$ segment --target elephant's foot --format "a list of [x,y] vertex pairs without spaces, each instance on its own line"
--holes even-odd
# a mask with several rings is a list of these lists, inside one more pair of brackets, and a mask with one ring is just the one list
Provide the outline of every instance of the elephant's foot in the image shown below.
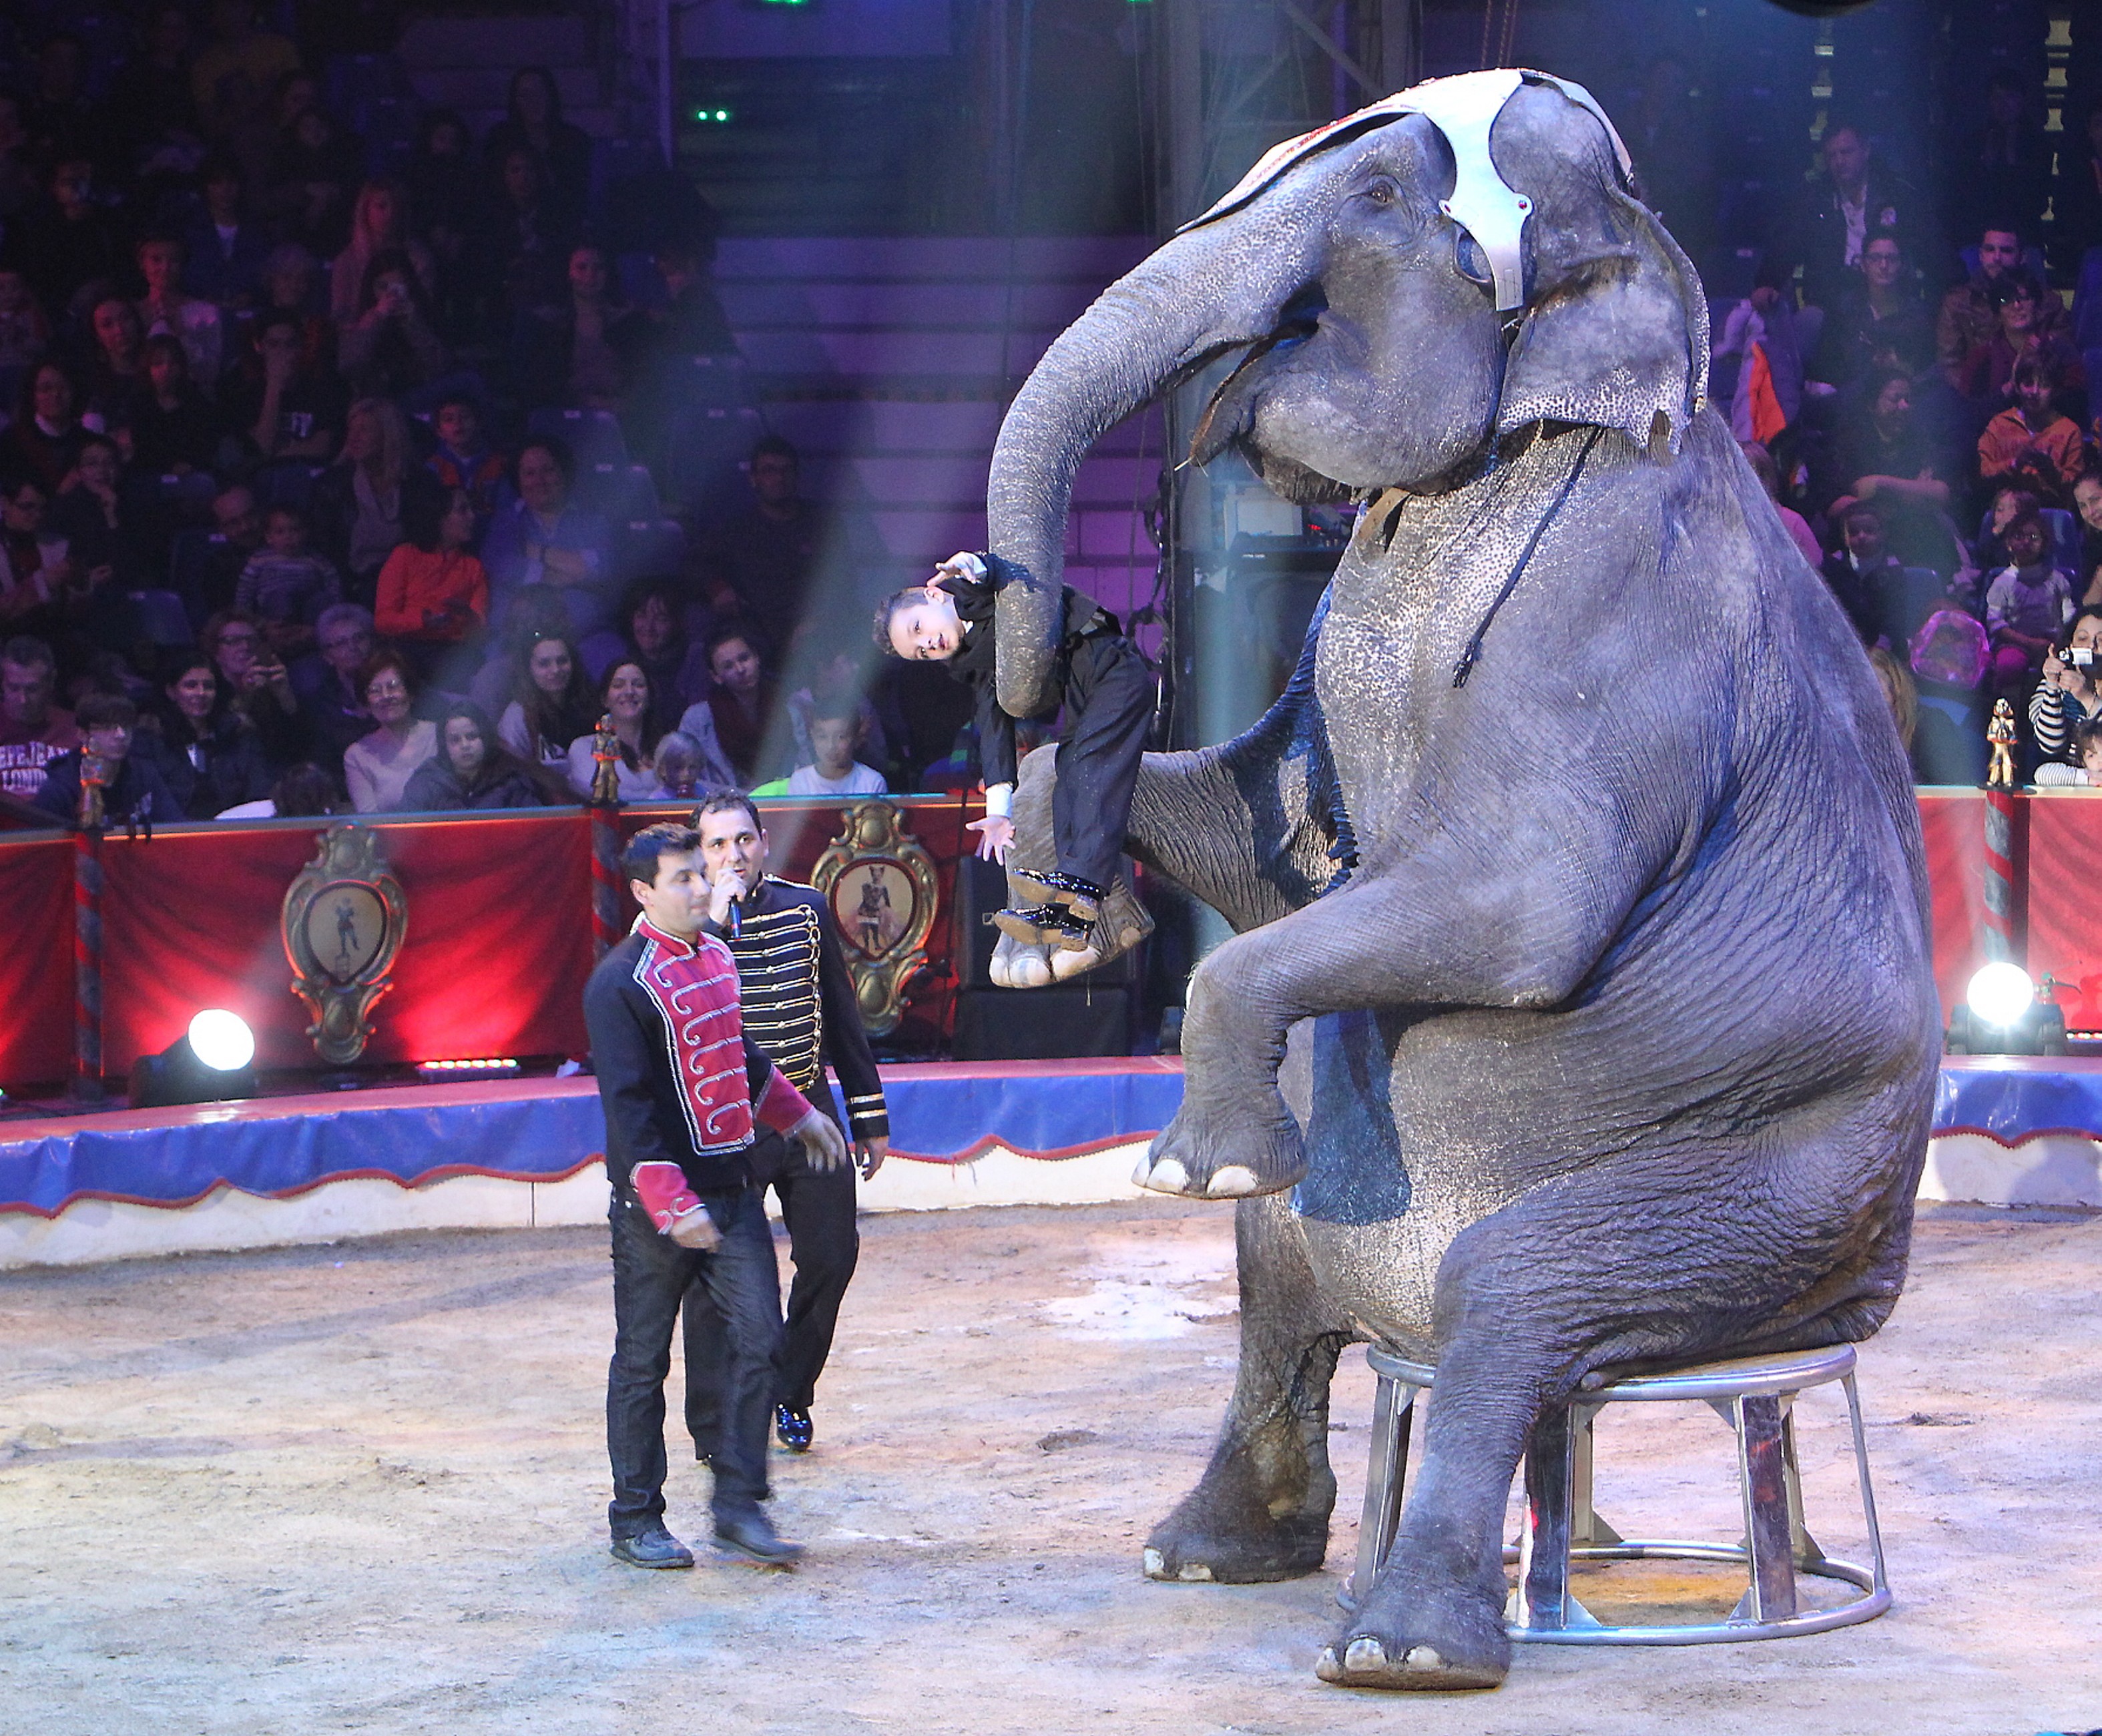
[[[1289,1496],[1269,1500],[1245,1452],[1220,1453],[1200,1481],[1151,1532],[1142,1554],[1147,1578],[1163,1582],[1241,1583],[1267,1583],[1302,1577],[1319,1570],[1325,1557],[1328,1533],[1328,1507],[1307,1512]],[[1333,1502],[1333,1481],[1323,1478]]]
[[[1295,1126],[1275,1116],[1214,1118],[1193,1109],[1186,1098],[1183,1109],[1154,1141],[1133,1173],[1135,1185],[1151,1190],[1192,1198],[1236,1198],[1282,1192],[1296,1185],[1307,1173],[1303,1146]],[[1213,1124],[1233,1128],[1231,1138],[1221,1138],[1207,1132]]]
[[1497,1593],[1485,1595],[1464,1586],[1376,1588],[1372,1598],[1348,1628],[1324,1650],[1315,1666],[1320,1680],[1340,1685],[1386,1690],[1443,1691],[1494,1688],[1507,1676],[1512,1646],[1502,1620],[1500,1572]]
[[1054,949],[1050,954],[1049,968],[1053,980],[1063,981],[1083,974],[1104,962],[1099,945],[1091,943],[1077,950],[1065,948]]
[[989,970],[994,985],[1004,988],[1027,989],[1046,986],[1053,981],[1049,947],[1018,941],[1003,933],[996,946]]

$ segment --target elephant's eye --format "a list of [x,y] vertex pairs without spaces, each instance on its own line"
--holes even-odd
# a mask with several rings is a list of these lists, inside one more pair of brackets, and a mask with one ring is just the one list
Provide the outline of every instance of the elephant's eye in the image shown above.
[[1374,205],[1383,207],[1393,205],[1400,197],[1400,189],[1395,183],[1386,176],[1374,178],[1364,189],[1364,197]]
[[1470,232],[1461,228],[1456,235],[1456,263],[1461,273],[1479,285],[1488,286],[1492,281],[1492,271],[1485,253]]

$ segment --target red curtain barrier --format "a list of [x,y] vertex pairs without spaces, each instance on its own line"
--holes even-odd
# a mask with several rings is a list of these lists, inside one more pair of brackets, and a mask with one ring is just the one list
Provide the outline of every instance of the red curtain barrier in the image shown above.
[[[581,992],[592,966],[589,816],[572,808],[446,819],[374,821],[408,906],[407,929],[388,993],[374,1005],[365,1062],[582,1054]],[[320,1070],[280,935],[283,897],[330,821],[163,827],[149,840],[109,835],[103,852],[104,1070],[113,1079],[176,1039],[198,1009],[222,1007],[241,1014],[255,1033],[261,1068]],[[71,846],[64,837],[0,840],[0,1083],[13,1088],[60,1080],[70,1065],[73,1024]],[[973,808],[955,799],[903,799],[907,826],[937,862],[939,903],[925,970],[913,980],[901,1040],[931,1048],[946,1029],[951,1002],[955,870]],[[843,810],[836,802],[765,804],[774,871],[801,879],[840,829]],[[681,813],[663,808],[623,813],[622,834]]]
[[[581,990],[591,966],[588,817],[579,809],[375,824],[409,902],[408,930],[389,993],[375,1004],[366,1060],[377,1063],[582,1052]],[[149,843],[112,835],[104,850],[104,1056],[113,1078],[175,1040],[200,1008],[227,1006],[250,1021],[265,1068],[319,1070],[279,934],[284,890],[313,856],[322,822],[163,828]],[[12,1090],[64,1078],[72,1051],[71,861],[68,840],[48,835],[0,838],[0,1082]],[[2016,933],[2028,901],[2029,968],[2073,986],[2060,997],[2074,1029],[2102,1030],[2102,928],[2088,899],[2102,879],[2102,796],[2070,792],[2016,800]],[[1970,976],[1983,961],[1984,798],[1976,790],[1926,790],[1919,799],[1933,897],[1935,973],[1945,1010],[1959,1003]],[[941,907],[928,943],[929,966],[913,982],[899,1043],[930,1049],[947,1030],[954,994],[955,877],[976,807],[952,798],[904,798],[907,826],[938,863]],[[762,804],[776,872],[801,879],[841,826],[836,802]],[[659,808],[623,813],[623,835],[676,813]]]

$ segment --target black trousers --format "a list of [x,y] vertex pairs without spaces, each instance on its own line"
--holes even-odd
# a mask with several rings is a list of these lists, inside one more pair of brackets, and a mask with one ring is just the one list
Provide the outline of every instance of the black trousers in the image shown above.
[[712,1254],[681,1247],[657,1229],[641,1208],[615,1194],[610,1211],[614,1285],[615,1340],[607,1384],[607,1433],[614,1492],[608,1517],[614,1538],[637,1535],[662,1523],[666,1464],[664,1388],[681,1300],[692,1289],[707,1296],[729,1426],[719,1428],[713,1453],[713,1512],[719,1521],[753,1512],[766,1491],[766,1446],[774,1368],[781,1339],[778,1269],[761,1194],[754,1189],[703,1196],[724,1241]]
[[[831,1346],[841,1303],[858,1262],[855,1173],[850,1163],[830,1174],[811,1169],[801,1145],[764,1132],[748,1154],[759,1199],[770,1185],[780,1198],[794,1269],[785,1328],[773,1367],[769,1402],[808,1411]],[[702,1284],[690,1287],[684,1303],[687,1423],[698,1458],[714,1458],[732,1379],[716,1299]],[[828,1083],[808,1094],[821,1106],[829,1106],[833,1094]]]
[[1058,869],[1106,890],[1115,881],[1125,841],[1135,783],[1156,702],[1155,679],[1133,643],[1116,634],[1100,633],[1082,639],[1071,653],[1065,696],[1068,730],[1058,746],[1053,808]]

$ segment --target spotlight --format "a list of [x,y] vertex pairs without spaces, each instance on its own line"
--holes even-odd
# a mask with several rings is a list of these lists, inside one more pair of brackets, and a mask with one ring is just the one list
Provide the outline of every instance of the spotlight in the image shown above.
[[486,1078],[515,1075],[520,1071],[520,1064],[516,1059],[502,1057],[429,1061],[416,1063],[416,1071],[427,1080]]
[[135,1065],[130,1083],[130,1102],[134,1108],[164,1107],[253,1096],[258,1085],[252,1065],[255,1043],[248,1025],[233,1012],[211,1008],[195,1015],[185,1034],[158,1055],[141,1057]]
[[[2038,986],[2020,967],[2002,960],[1981,967],[1967,985],[1965,1005],[1957,1009],[1949,1022],[1946,1045],[1950,1054],[2064,1056],[2068,1051],[2063,1012],[2038,994]],[[2048,976],[2043,982],[2046,990],[2053,986]]]

